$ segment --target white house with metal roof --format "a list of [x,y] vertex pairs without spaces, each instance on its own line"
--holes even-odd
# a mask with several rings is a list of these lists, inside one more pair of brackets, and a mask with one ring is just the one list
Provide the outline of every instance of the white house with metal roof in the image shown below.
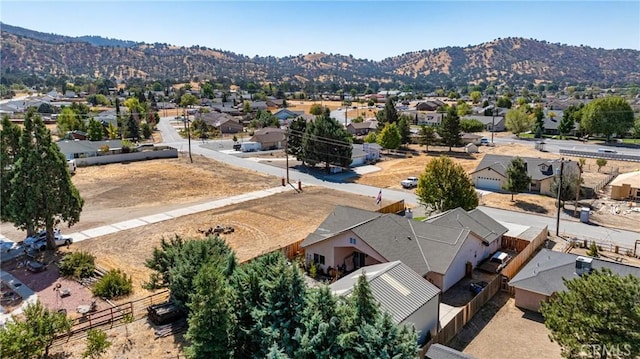
[[389,313],[397,325],[404,325],[413,326],[418,333],[418,342],[422,343],[437,333],[438,327],[440,296],[440,290],[406,265],[399,261],[395,261],[386,263],[364,267],[344,277],[329,286],[334,294],[342,296],[349,296],[361,275],[365,275],[370,287],[373,296],[380,306],[381,310]]

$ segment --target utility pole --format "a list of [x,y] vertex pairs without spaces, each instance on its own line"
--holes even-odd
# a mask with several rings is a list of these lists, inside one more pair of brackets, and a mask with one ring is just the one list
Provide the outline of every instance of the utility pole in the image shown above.
[[559,236],[560,213],[561,209],[561,196],[562,188],[563,172],[564,158],[561,158],[560,163],[559,180],[559,184],[557,188],[557,209],[556,230],[556,236]]
[[286,183],[288,184],[290,183],[289,176],[289,165],[288,156],[289,158],[288,149],[288,143],[289,133],[289,129],[287,126],[287,130],[285,133],[285,146],[284,151],[285,149],[286,163]]
[[495,124],[495,116],[497,111],[496,106],[494,103],[492,110],[492,118],[491,137],[491,143],[493,146],[494,142],[494,136],[495,128],[494,130]]
[[188,116],[188,113],[185,113],[185,123],[187,128],[188,140],[188,148],[190,163],[193,163],[191,149],[191,143],[190,128]]

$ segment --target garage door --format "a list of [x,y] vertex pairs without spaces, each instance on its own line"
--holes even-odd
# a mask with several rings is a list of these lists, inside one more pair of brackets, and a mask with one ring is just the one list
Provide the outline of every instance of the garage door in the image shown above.
[[476,186],[476,188],[490,190],[494,190],[498,191],[501,190],[501,180],[499,179],[484,177],[477,177]]

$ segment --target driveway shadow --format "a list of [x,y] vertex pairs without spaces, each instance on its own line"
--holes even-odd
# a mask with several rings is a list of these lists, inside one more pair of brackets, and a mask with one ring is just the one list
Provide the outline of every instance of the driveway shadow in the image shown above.
[[515,205],[517,207],[527,212],[530,212],[544,214],[548,213],[548,211],[546,208],[535,203],[528,202],[520,200],[516,200]]

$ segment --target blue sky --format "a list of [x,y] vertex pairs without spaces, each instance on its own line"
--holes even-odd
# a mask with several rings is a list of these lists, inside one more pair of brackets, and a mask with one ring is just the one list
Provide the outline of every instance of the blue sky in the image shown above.
[[249,56],[285,56],[318,52],[335,53],[376,60],[413,51],[449,46],[475,45],[501,37],[522,37],[574,45],[585,45],[609,49],[616,48],[640,49],[640,1],[445,1],[340,1],[185,1],[181,2],[165,1],[27,1],[3,0],[0,5],[0,21],[34,30],[71,36],[94,35],[127,40],[167,43],[185,46],[198,45],[231,51]]

